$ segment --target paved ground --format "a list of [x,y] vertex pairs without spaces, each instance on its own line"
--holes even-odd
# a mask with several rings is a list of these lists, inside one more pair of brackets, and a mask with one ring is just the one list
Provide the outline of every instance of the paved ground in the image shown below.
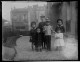
[[[8,46],[10,44],[10,46],[7,47],[7,49],[6,49],[7,51],[6,51],[3,49],[7,55],[6,56],[7,57],[7,56],[10,56],[11,57],[14,56],[14,59],[15,61],[20,61],[20,60],[72,60],[72,59],[77,60],[78,59],[78,48],[77,47],[78,45],[77,45],[78,43],[77,43],[77,40],[74,39],[74,38],[71,38],[69,37],[69,38],[67,38],[65,37],[64,39],[65,39],[65,48],[63,49],[63,51],[56,51],[54,50],[54,37],[52,37],[52,41],[51,41],[51,49],[53,50],[49,52],[47,52],[44,50],[42,52],[36,52],[31,50],[31,43],[29,42],[29,36],[23,36],[21,37],[16,40],[17,37],[15,37],[15,41],[14,42],[9,42],[7,43]],[[12,55],[13,54],[12,51],[14,52],[16,50],[17,54],[15,56],[14,55]],[[11,46],[13,49],[8,48]],[[15,48],[11,46],[12,45],[14,46],[15,45]],[[6,48],[6,46],[4,48]],[[11,52],[11,54],[9,54]],[[13,43],[15,43],[13,44]],[[76,42],[75,41],[76,41]],[[16,44],[15,44],[16,43]],[[15,50],[14,49],[15,49]],[[14,51],[13,51],[14,50]],[[9,52],[8,52],[9,51]],[[4,53],[3,54],[4,54]],[[8,54],[7,54],[8,53]]]
[[[64,50],[60,52],[61,51],[55,51],[54,48],[54,44],[53,46],[54,42],[54,38],[53,37],[51,43],[52,51],[48,52],[47,53],[44,49],[42,52],[36,52],[31,50],[31,43],[29,41],[29,37],[27,36],[22,36],[24,37],[20,37],[16,42],[17,46],[15,47],[17,51],[17,54],[14,60],[16,61],[19,60],[65,60],[69,59],[70,60],[74,59],[75,61],[77,58],[77,53],[74,57],[69,55],[72,53],[73,50],[78,50],[77,49],[77,46],[76,48],[72,46],[72,47],[70,48],[64,48]],[[66,45],[69,43],[71,46],[72,44],[71,41],[67,40],[68,42],[67,41]],[[68,52],[70,49],[71,51],[71,49],[72,48],[75,48],[73,49],[72,50],[72,51],[69,52],[70,53],[65,53]],[[74,51],[72,55],[75,53]],[[73,40],[74,40],[74,39],[73,38]],[[76,46],[76,43],[75,44]],[[68,46],[69,46],[69,45],[68,44]],[[66,56],[66,54],[67,54],[67,55]],[[70,43],[71,43],[71,44],[70,44]],[[73,58],[72,58],[72,57],[73,57]]]

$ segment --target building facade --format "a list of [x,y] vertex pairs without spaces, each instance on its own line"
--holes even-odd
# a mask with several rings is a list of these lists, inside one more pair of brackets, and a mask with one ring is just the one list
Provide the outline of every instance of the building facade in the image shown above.
[[21,30],[25,31],[29,29],[28,26],[28,12],[26,8],[18,8],[20,9],[15,9],[11,10],[11,18],[13,30]]
[[42,6],[35,5],[31,6],[28,6],[28,14],[29,26],[29,30],[31,28],[30,25],[31,22],[35,21],[37,24],[38,27],[38,23],[42,21],[41,20],[40,16],[44,16],[43,15],[45,16],[46,11],[45,13],[46,6]]
[[52,29],[55,29],[57,19],[59,19],[59,18],[63,20],[63,22],[65,29],[66,32],[65,33],[73,35],[76,35],[77,37],[78,29],[78,23],[77,25],[78,21],[78,2],[77,1],[73,1],[71,2],[58,2],[60,3],[56,2],[48,2],[47,5],[47,16],[51,21],[52,24],[54,28]]

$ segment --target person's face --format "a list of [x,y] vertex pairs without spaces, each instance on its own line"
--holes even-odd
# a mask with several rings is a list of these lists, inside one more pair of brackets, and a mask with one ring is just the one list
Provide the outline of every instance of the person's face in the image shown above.
[[57,22],[59,23],[57,24],[62,25],[62,22],[60,21]]
[[35,25],[34,23],[32,26],[33,28],[37,26]]

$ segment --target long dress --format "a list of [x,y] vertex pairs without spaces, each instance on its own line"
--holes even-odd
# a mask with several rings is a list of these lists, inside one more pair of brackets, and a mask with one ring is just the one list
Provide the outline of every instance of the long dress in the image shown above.
[[55,40],[54,46],[64,46],[64,44],[63,33],[56,33],[55,36],[56,39]]

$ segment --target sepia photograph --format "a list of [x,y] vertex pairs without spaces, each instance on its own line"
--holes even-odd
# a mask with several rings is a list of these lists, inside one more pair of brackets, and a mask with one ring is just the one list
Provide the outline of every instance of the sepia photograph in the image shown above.
[[66,1],[60,2],[56,2],[38,1],[2,1],[2,61],[18,61],[35,60],[54,60],[78,60],[78,1],[74,1],[64,2]]

